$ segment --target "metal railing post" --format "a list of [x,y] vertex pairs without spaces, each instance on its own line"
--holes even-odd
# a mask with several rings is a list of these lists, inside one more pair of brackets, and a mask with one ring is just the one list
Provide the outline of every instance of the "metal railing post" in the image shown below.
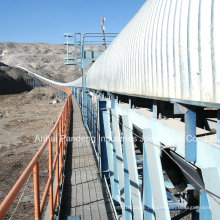
[[[62,141],[61,136],[61,131],[62,121],[61,123],[62,118],[60,118],[59,125],[59,143],[58,141],[59,145],[59,162],[61,173],[62,171],[62,163],[61,160],[62,162],[61,157],[62,150],[61,147],[61,139]],[[62,174],[60,178],[60,182],[62,185]]]
[[34,198],[35,214],[35,220],[39,220],[40,218],[40,200],[39,185],[39,162],[37,162],[34,167],[33,169],[33,173],[34,189]]
[[56,201],[57,204],[56,205],[58,209],[59,205],[59,181],[60,183],[59,176],[59,123],[56,129],[56,153],[57,157],[56,166],[56,183],[58,187],[58,189]]
[[91,129],[92,133],[91,131],[93,137],[94,137],[95,131],[94,131],[95,117],[93,105],[93,100],[91,97]]
[[62,147],[61,145],[62,149],[62,169],[64,169],[64,143],[65,129],[64,131],[65,123],[65,118],[63,114],[62,121],[62,138],[61,136],[62,140]]
[[107,105],[106,101],[99,101],[99,109],[100,131],[100,147],[101,161],[101,165],[102,177],[107,176],[108,173],[103,173],[109,169],[108,162],[107,151],[105,139],[104,140],[105,134],[104,123],[103,112]]
[[49,195],[50,211],[50,219],[54,218],[53,217],[53,168],[52,153],[52,142],[50,137],[48,146],[49,148],[49,176],[50,180]]

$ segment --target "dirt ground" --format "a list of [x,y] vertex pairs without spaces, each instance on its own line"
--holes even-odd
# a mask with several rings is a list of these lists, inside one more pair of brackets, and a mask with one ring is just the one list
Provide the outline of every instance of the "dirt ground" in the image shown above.
[[[41,145],[43,140],[53,127],[64,104],[64,101],[58,98],[52,88],[46,87],[40,87],[32,90],[32,91],[19,94],[9,95],[0,95],[0,159],[1,163],[0,170],[0,204],[28,164]],[[32,188],[33,184],[32,174],[29,179],[24,193],[16,211],[11,219],[33,219],[34,208],[33,203],[33,192]],[[40,160],[40,177],[41,195],[48,175],[48,151],[45,152]],[[17,197],[12,207],[4,218],[9,219],[15,209],[23,189]]]

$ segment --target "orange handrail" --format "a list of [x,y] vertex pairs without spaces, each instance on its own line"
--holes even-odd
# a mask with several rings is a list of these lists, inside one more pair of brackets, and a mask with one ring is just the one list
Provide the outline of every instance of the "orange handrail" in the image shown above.
[[[64,159],[66,152],[67,141],[65,137],[67,136],[69,129],[71,113],[71,90],[67,88],[62,88],[46,82],[48,84],[68,94],[67,98],[60,114],[55,124],[44,143],[42,144],[40,148],[15,184],[10,191],[1,204],[0,209],[0,219],[2,219],[5,215],[15,199],[24,184],[27,180],[30,174],[33,173],[34,187],[34,198],[35,216],[35,220],[41,219],[42,214],[47,197],[49,193],[50,215],[50,219],[53,219],[55,208],[59,208],[60,202],[59,189],[63,182]],[[43,194],[42,198],[40,201],[39,180],[39,159],[45,150],[48,145],[49,157],[48,156],[49,165],[49,177],[46,184]],[[56,138],[56,151],[55,156],[53,161],[53,157],[52,150],[53,148],[52,137],[55,132]],[[56,182],[55,192],[53,192],[53,181],[57,181]],[[53,180],[53,174],[56,173],[56,180]]]

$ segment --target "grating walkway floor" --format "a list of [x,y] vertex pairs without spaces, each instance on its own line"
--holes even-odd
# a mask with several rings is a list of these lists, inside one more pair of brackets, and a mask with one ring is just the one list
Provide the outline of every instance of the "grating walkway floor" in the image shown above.
[[81,113],[80,109],[75,99],[73,97],[73,138],[78,141],[72,142],[68,147],[67,155],[66,159],[65,176],[64,188],[61,207],[60,218],[61,220],[72,219],[74,218],[67,218],[70,216],[76,216],[82,219],[86,220],[93,219],[95,220],[114,219],[114,216],[111,207],[110,201],[106,190],[103,183],[99,177],[95,159],[94,160],[93,150],[91,145],[89,141],[84,141],[82,137],[89,139],[88,135],[83,124]]

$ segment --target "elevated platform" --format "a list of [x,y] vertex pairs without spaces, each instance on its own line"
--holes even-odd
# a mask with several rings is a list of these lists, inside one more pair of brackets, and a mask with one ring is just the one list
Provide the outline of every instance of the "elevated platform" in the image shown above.
[[100,178],[96,164],[95,158],[93,154],[93,150],[91,145],[89,141],[89,137],[83,124],[81,112],[79,107],[75,99],[73,97],[73,142],[68,146],[67,153],[65,169],[65,173],[64,188],[62,200],[60,216],[59,220],[76,219],[71,217],[79,217],[80,220],[83,219],[87,220],[92,219],[100,220],[109,219],[114,219],[114,216],[106,189],[105,190],[104,183]]

